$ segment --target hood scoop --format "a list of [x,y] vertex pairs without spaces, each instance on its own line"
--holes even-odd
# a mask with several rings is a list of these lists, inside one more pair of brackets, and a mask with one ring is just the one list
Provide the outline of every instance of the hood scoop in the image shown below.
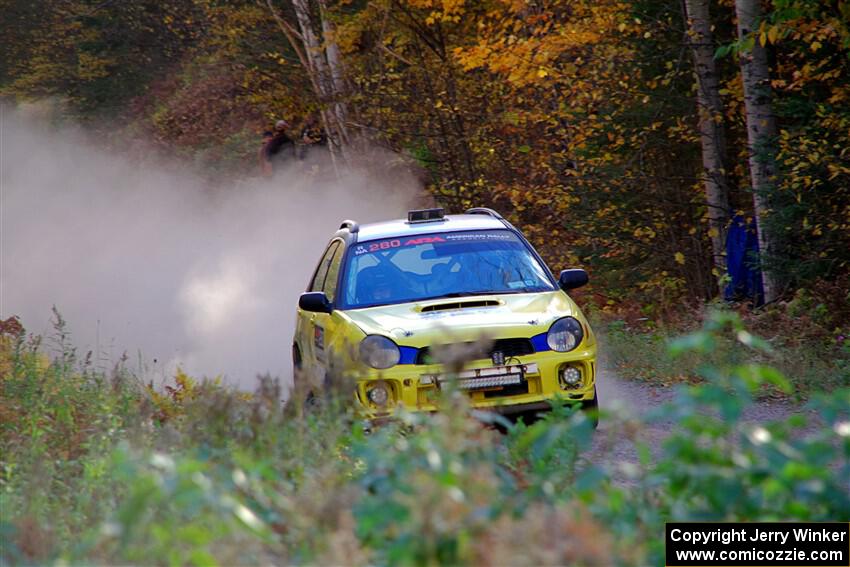
[[430,312],[471,308],[475,308],[496,306],[500,305],[500,301],[487,299],[489,300],[478,300],[458,301],[429,305],[421,308],[420,312]]

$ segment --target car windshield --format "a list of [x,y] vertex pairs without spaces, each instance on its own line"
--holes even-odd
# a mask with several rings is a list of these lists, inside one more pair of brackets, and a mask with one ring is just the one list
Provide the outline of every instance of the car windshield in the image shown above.
[[343,288],[343,307],[353,308],[400,303],[447,297],[497,293],[519,293],[555,290],[550,278],[524,242],[513,232],[506,230],[486,230],[480,231],[454,232],[376,240],[355,244],[348,255]]

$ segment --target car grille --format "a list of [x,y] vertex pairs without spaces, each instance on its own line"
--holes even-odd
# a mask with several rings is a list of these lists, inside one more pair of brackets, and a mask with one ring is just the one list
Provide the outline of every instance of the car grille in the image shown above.
[[529,392],[528,382],[524,380],[521,383],[512,385],[505,386],[501,388],[492,390],[486,390],[483,394],[486,399],[492,398],[505,397],[526,394]]
[[[528,338],[509,338],[507,339],[499,339],[495,340],[489,352],[490,357],[496,351],[502,352],[506,360],[512,357],[522,356],[535,353],[532,341]],[[433,362],[430,355],[430,347],[424,347],[419,350],[417,355],[416,364],[429,364]],[[465,343],[471,345],[475,343]]]

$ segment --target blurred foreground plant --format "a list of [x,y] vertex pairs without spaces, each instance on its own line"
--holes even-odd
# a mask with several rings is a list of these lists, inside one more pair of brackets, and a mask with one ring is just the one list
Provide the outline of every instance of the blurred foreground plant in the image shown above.
[[[663,555],[663,522],[691,520],[842,520],[850,517],[850,390],[815,397],[789,419],[776,420],[753,400],[762,387],[787,388],[787,380],[771,367],[750,363],[742,351],[700,367],[703,383],[680,387],[675,400],[646,415],[627,418],[608,412],[597,433],[584,413],[560,406],[536,422],[512,424],[485,414],[473,417],[463,392],[449,392],[435,415],[404,414],[394,423],[369,431],[350,412],[351,393],[342,380],[321,404],[305,404],[305,392],[292,391],[289,405],[282,406],[283,387],[274,378],[262,376],[253,395],[235,391],[213,381],[193,381],[165,421],[145,388],[122,372],[111,376],[91,369],[68,349],[50,362],[40,354],[39,340],[18,334],[2,341],[2,380],[0,446],[0,561],[4,564],[51,563],[240,564],[567,564],[596,565],[660,563]],[[672,344],[673,356],[709,357],[722,336],[744,349],[771,348],[745,330],[736,315],[721,312],[709,318],[703,329]],[[612,446],[625,441],[637,444],[638,462],[617,462]],[[648,427],[670,432],[659,446],[642,441]]]

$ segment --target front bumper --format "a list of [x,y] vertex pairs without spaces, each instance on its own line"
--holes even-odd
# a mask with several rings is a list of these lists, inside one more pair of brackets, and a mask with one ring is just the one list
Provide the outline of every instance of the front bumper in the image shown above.
[[[567,402],[578,403],[593,400],[596,375],[596,344],[566,353],[560,353],[552,351],[540,352],[511,359],[509,366],[524,366],[527,370],[518,384],[502,385],[465,390],[474,409],[489,410],[507,415],[550,408],[549,401],[558,398]],[[358,407],[364,419],[383,419],[401,410],[430,412],[438,410],[438,398],[444,387],[432,377],[445,371],[438,365],[425,365],[403,364],[381,372],[375,371],[358,380],[356,392]],[[371,402],[367,395],[368,387],[378,381],[382,381],[391,391],[390,401],[385,406],[379,406]],[[559,382],[559,371],[566,365],[574,367],[581,372],[581,382],[574,387],[568,387]],[[490,360],[472,361],[464,367],[464,371],[489,369],[494,367]]]

